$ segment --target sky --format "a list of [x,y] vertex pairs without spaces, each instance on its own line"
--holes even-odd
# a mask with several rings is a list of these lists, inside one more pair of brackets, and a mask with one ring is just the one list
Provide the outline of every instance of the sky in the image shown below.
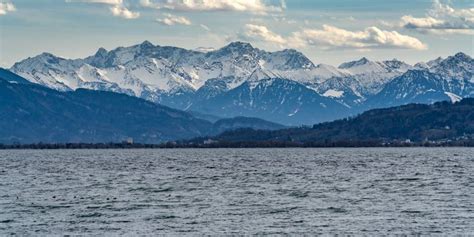
[[0,0],[0,67],[8,68],[20,60],[47,52],[66,58],[81,58],[94,54],[100,46],[110,50],[120,46],[129,46],[148,40],[154,44],[175,46],[190,49],[203,48],[220,48],[233,41],[245,41],[260,49],[271,51],[293,48],[302,52],[314,62],[335,65],[365,57],[374,60],[399,59],[412,64],[454,54],[461,51],[472,56],[474,52],[474,1],[470,0],[315,0]]

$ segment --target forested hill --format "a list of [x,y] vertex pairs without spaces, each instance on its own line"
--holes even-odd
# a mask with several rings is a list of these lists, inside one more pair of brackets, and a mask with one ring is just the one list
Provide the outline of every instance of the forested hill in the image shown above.
[[188,141],[188,144],[204,143],[218,145],[240,144],[244,146],[252,146],[257,142],[261,146],[266,143],[281,144],[296,144],[312,146],[329,146],[333,144],[362,144],[366,142],[372,144],[385,144],[419,142],[431,143],[433,144],[454,141],[471,141],[474,137],[474,98],[468,98],[456,103],[446,102],[440,102],[429,105],[421,104],[412,104],[391,108],[370,110],[355,117],[315,125],[312,127],[294,128],[271,131],[244,129],[226,132],[216,137],[210,138],[204,138]]

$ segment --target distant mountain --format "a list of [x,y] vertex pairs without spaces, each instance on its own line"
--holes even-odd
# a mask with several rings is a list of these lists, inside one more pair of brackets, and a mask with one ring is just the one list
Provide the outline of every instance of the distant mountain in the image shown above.
[[354,61],[341,64],[338,68],[343,71],[350,75],[351,78],[355,81],[358,86],[354,93],[358,95],[363,99],[376,93],[380,91],[384,86],[387,83],[392,79],[404,73],[413,67],[403,62],[399,61],[395,59],[390,61],[376,62],[371,61],[364,57],[358,61]]
[[132,137],[136,142],[147,143],[158,143],[171,140],[182,139],[187,139],[197,136],[216,134],[226,130],[244,127],[266,129],[279,128],[283,126],[257,119],[247,118],[239,118],[219,120],[215,124],[195,117],[188,113],[163,106],[141,99],[118,93],[80,89],[73,91],[62,92],[31,83],[13,73],[0,69],[0,143],[29,143],[42,142],[47,143],[70,142],[85,142],[89,143],[102,142],[120,142]]
[[209,98],[199,100],[192,104],[190,109],[196,111],[202,111],[208,114],[218,114],[224,117],[246,116],[251,117],[258,117],[266,120],[289,125],[296,125],[312,123],[314,121],[326,121],[335,119],[343,115],[349,115],[351,111],[347,107],[329,98],[320,95],[316,92],[294,81],[278,78],[269,78],[255,81],[248,81],[233,89]]
[[451,80],[465,81],[467,82],[474,83],[474,59],[467,55],[463,53],[457,53],[457,55],[451,56],[444,60],[438,60],[433,62],[429,70],[434,73],[441,75],[444,79]]
[[370,107],[378,107],[378,108],[390,106],[401,105],[411,103],[432,103],[437,101],[448,100],[455,102],[465,98],[474,97],[474,80],[473,76],[474,70],[474,60],[463,53],[459,53],[454,56],[451,56],[446,59],[438,59],[429,63],[431,67],[427,69],[422,69],[410,70],[386,84],[382,90],[377,94],[368,99],[366,105]]
[[176,91],[194,91],[201,87],[209,79],[233,76],[234,80],[228,82],[230,88],[234,88],[240,84],[258,68],[264,68],[277,71],[293,73],[293,70],[305,70],[315,68],[311,61],[300,53],[294,50],[286,50],[278,52],[270,53],[254,48],[249,43],[235,42],[223,48],[205,53],[173,47],[163,46],[155,46],[146,40],[141,44],[129,47],[120,47],[111,51],[100,48],[95,55],[82,59],[68,60],[45,53],[18,63],[11,68],[12,71],[26,78],[49,87],[64,90],[73,90],[79,88],[93,88],[98,84],[102,85],[104,89],[117,86],[125,92],[132,93],[136,96],[142,97],[159,102],[161,95],[172,94]]
[[[275,52],[268,52],[254,47],[249,43],[233,42],[220,49],[198,50],[190,50],[168,46],[158,46],[146,41],[141,44],[109,50],[101,48],[94,55],[81,59],[66,59],[46,53],[18,62],[10,70],[33,82],[61,91],[72,91],[79,88],[117,92],[142,98],[150,101],[181,110],[221,117],[243,116],[260,118],[289,125],[312,124],[323,121],[328,121],[364,111],[375,106],[382,107],[413,102],[430,103],[448,98],[456,100],[474,96],[473,59],[468,55],[460,53],[445,59],[441,58],[413,66],[396,59],[381,61],[372,61],[366,58],[344,63],[338,67],[322,64],[316,65],[299,51],[288,49]],[[423,71],[418,76],[430,74],[427,80],[414,80],[413,71]],[[278,82],[267,85],[270,81]]]
[[[462,98],[455,94],[447,91],[453,91],[450,89],[459,88],[461,87],[456,81],[450,84],[439,75],[428,71],[412,70],[396,78],[387,84],[382,91],[369,99],[366,104],[372,107],[379,108],[401,105],[411,103],[433,103],[437,101],[448,100],[452,99],[454,102]],[[450,88],[451,84],[455,88]]]
[[[428,141],[464,140],[474,139],[474,99],[469,98],[456,103],[446,102],[439,102],[430,105],[418,104],[412,104],[401,106],[367,111],[356,117],[318,124],[310,128],[293,128],[271,131],[244,129],[226,132],[218,136],[211,138],[217,147],[220,144],[228,146],[234,143],[240,144],[253,145],[275,144],[275,142],[321,145],[342,144],[362,144],[361,142],[386,142],[400,141],[404,142],[408,139],[415,142]],[[201,139],[192,140],[193,144],[202,142]]]

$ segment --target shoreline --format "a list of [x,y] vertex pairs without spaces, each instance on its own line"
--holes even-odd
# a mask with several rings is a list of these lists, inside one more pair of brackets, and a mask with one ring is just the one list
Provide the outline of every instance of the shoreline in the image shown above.
[[239,143],[227,144],[191,144],[182,145],[176,144],[133,144],[111,143],[72,143],[50,144],[20,144],[10,145],[0,144],[0,150],[69,150],[92,149],[172,149],[239,149],[274,148],[427,148],[448,147],[469,148],[474,147],[474,141],[470,141],[468,142],[456,142],[435,144],[431,143],[411,143],[389,144],[330,144],[323,145],[309,144],[271,144],[247,143],[243,144]]

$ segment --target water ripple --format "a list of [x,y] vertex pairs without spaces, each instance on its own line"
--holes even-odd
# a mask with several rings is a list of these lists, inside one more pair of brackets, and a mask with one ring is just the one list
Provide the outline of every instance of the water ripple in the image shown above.
[[381,235],[391,234],[414,235],[448,234],[453,235],[474,234],[474,158],[474,148],[392,148],[386,149],[256,149],[110,150],[0,150],[0,235],[144,235],[152,233],[170,235],[219,235],[252,234],[261,235],[308,234]]

